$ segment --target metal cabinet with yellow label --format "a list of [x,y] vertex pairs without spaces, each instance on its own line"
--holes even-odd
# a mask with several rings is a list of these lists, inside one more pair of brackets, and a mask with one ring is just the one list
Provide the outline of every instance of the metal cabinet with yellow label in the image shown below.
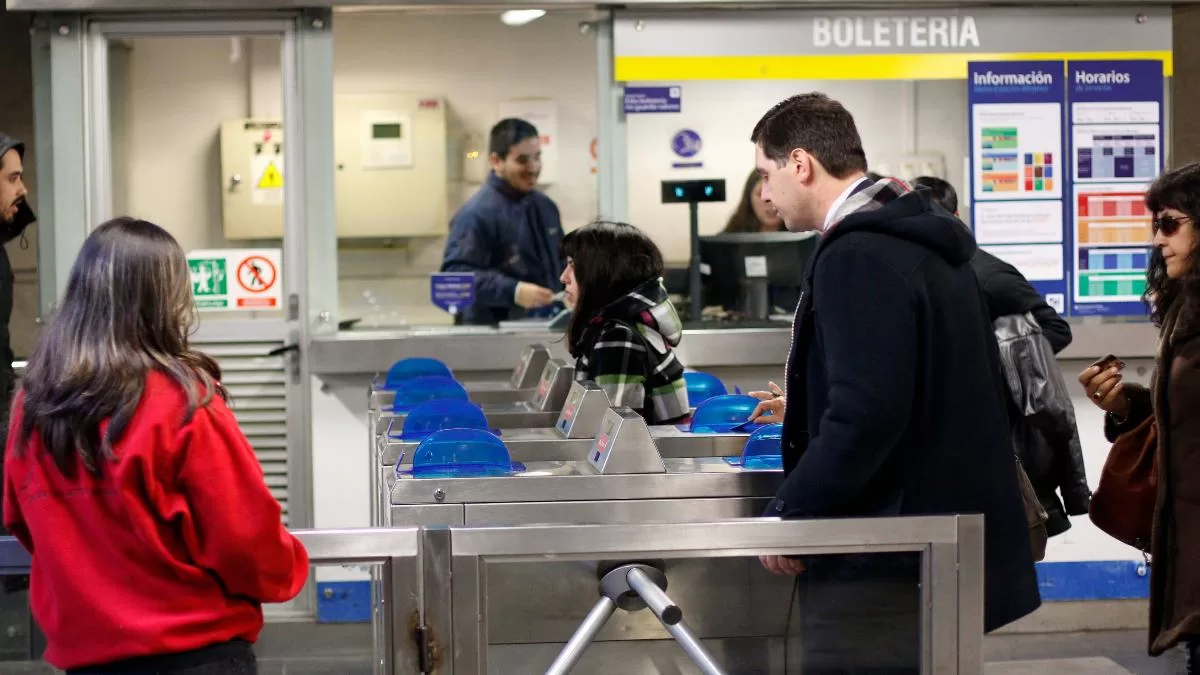
[[[449,165],[446,103],[442,97],[410,94],[340,94],[335,97],[335,188],[337,236],[341,239],[437,236],[446,234],[448,226]],[[221,129],[222,196],[225,237],[232,240],[281,238],[283,229],[284,148],[282,126],[278,120],[236,120],[224,122]]]
[[276,120],[233,120],[222,123],[220,136],[222,208],[225,237],[231,240],[260,239],[280,239],[283,231],[284,143],[282,124]]

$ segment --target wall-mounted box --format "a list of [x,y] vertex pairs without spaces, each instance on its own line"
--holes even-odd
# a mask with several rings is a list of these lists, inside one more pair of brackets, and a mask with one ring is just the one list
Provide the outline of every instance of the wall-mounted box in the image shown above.
[[[409,94],[339,94],[334,100],[335,191],[337,236],[341,239],[434,236],[446,233],[448,225],[447,103],[440,97]],[[223,123],[221,130],[222,186],[224,231],[227,239],[271,239],[283,236],[283,132],[277,120],[234,120]]]
[[447,201],[449,177],[447,155],[447,113],[445,100],[439,97],[389,93],[385,94],[340,94],[335,97],[335,133],[337,232],[339,238],[375,238],[443,235],[448,231]]
[[233,120],[222,123],[220,134],[222,211],[225,237],[232,240],[281,238],[283,229],[284,141],[282,126],[278,120]]

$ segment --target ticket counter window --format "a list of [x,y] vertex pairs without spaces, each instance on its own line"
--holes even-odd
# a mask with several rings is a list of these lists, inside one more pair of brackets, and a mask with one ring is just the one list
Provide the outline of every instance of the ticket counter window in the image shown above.
[[[336,14],[333,26],[335,58],[334,134],[339,320],[355,321],[354,330],[433,326],[450,331],[455,317],[431,298],[431,275],[442,268],[452,219],[484,186],[491,172],[489,131],[505,117],[526,120],[536,128],[542,166],[534,188],[555,203],[563,228],[569,231],[590,222],[597,214],[595,161],[597,40],[587,23],[596,20],[592,12],[569,10],[522,12],[481,9],[415,13],[379,7],[349,8]],[[491,330],[486,326],[458,326],[459,331]]]

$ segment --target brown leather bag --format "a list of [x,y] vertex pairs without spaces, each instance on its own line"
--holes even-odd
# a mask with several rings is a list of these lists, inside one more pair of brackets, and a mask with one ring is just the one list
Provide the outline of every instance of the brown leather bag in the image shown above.
[[1158,434],[1155,418],[1152,414],[1136,428],[1119,436],[1113,444],[1101,474],[1098,487],[1092,497],[1089,513],[1090,520],[1100,529],[1116,539],[1148,554],[1150,550],[1158,484],[1157,462]]
[[1039,562],[1045,558],[1048,541],[1048,530],[1046,525],[1049,516],[1040,501],[1030,479],[1021,462],[1017,458],[1016,467],[1023,508],[1025,513],[1030,532],[1030,543],[1034,561]]

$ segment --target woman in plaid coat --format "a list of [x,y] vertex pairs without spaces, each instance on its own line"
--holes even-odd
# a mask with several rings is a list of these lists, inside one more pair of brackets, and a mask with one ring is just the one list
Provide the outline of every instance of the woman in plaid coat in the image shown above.
[[567,262],[561,280],[565,286],[567,304],[575,311],[567,332],[568,351],[576,358],[577,379],[593,381],[605,390],[613,407],[630,407],[643,415],[649,424],[664,424],[684,418],[689,411],[683,367],[674,350],[682,338],[682,326],[662,281],[664,266],[662,255],[652,240],[637,228],[624,223],[596,222],[566,235],[561,244],[561,255]]

